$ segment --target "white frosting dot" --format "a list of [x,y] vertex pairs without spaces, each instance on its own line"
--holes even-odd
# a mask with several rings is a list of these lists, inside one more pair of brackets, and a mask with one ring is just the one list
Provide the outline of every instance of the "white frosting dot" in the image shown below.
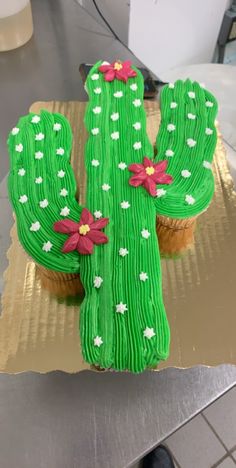
[[148,278],[148,277],[147,273],[143,272],[142,271],[139,275],[139,277],[140,281],[141,281],[145,282]]
[[54,131],[60,131],[61,129],[61,124],[59,123],[54,123],[53,128]]
[[169,149],[167,151],[166,149],[165,155],[168,157],[173,157],[174,155],[174,154],[173,150]]
[[23,204],[27,202],[28,200],[28,199],[27,195],[22,195],[21,197],[20,195],[19,202]]
[[36,178],[35,179],[35,183],[37,184],[41,184],[43,181],[42,177],[40,176]]
[[20,176],[24,176],[26,172],[24,168],[20,168],[18,171],[18,175]]
[[146,327],[144,331],[143,332],[144,337],[148,339],[150,339],[156,335],[156,333],[155,333],[153,328]]
[[115,96],[113,97],[119,98],[123,97],[123,92],[122,91],[118,91],[113,94]]
[[206,107],[210,107],[209,108],[213,107],[213,102],[209,101],[205,101],[207,102],[205,103]]
[[171,89],[175,88],[174,87],[174,84],[173,83],[169,83],[168,87]]
[[97,94],[101,94],[101,89],[102,88],[98,87],[94,89],[94,93]]
[[188,138],[187,141],[187,145],[190,147],[194,147],[196,145],[196,141],[194,139],[190,138]]
[[208,161],[204,160],[203,163],[203,167],[207,169],[211,169],[212,168],[212,164]]
[[39,160],[42,159],[44,155],[43,152],[39,151],[35,152],[35,159]]
[[190,91],[189,93],[188,91],[188,95],[191,99],[195,99],[195,92]]
[[141,234],[142,237],[146,239],[148,239],[150,236],[150,232],[146,229],[142,229]]
[[98,167],[100,163],[97,159],[93,159],[91,162],[92,166],[97,167]]
[[103,278],[99,276],[95,276],[93,283],[95,288],[100,288],[103,281]]
[[93,128],[91,131],[92,135],[98,135],[99,133],[99,128]]
[[140,142],[136,142],[133,144],[133,148],[136,150],[137,150],[141,149],[142,145],[142,143]]
[[187,178],[189,178],[191,176],[191,172],[187,170],[182,170],[181,173],[182,177]]
[[46,208],[49,204],[48,200],[46,199],[45,199],[41,201],[40,200],[39,204],[41,208]]
[[208,135],[212,135],[213,134],[213,130],[210,128],[206,128],[205,130],[205,134]]
[[166,190],[162,188],[158,189],[156,191],[156,196],[159,198],[165,195],[166,194]]
[[50,251],[53,245],[50,241],[48,241],[44,243],[42,249],[43,251],[48,252]]
[[196,118],[196,115],[191,113],[188,113],[187,115],[188,119],[193,120],[197,119]]
[[111,120],[116,121],[119,119],[119,114],[117,111],[115,114],[114,112],[111,116]]
[[134,83],[130,85],[130,89],[133,91],[136,91],[138,88],[136,83]]
[[192,195],[187,195],[185,196],[185,200],[189,205],[193,205],[195,202],[194,196],[193,198]]
[[102,212],[100,210],[96,210],[95,212],[94,210],[94,216],[96,219],[100,219],[102,216]]
[[176,127],[174,124],[171,123],[167,125],[167,129],[169,133],[170,132],[175,131]]
[[64,155],[65,151],[61,146],[60,148],[56,149],[56,154],[59,155]]
[[124,209],[128,209],[130,207],[130,203],[127,201],[122,201],[120,204],[121,208]]
[[133,128],[136,130],[140,130],[141,128],[141,123],[139,122],[137,122],[133,124]]
[[127,305],[122,303],[121,301],[120,303],[116,305],[116,312],[119,313],[123,314],[128,310]]
[[124,256],[128,255],[129,252],[128,252],[127,248],[120,248],[119,251],[119,255],[123,257],[126,257]]
[[11,132],[13,136],[14,135],[17,135],[18,134],[20,129],[18,127],[14,127]]
[[41,226],[39,222],[40,221],[36,221],[36,222],[31,224],[30,231],[31,231],[35,232],[39,230]]
[[45,135],[41,132],[35,135],[35,140],[38,141],[42,141],[45,137]]
[[93,113],[96,114],[100,114],[101,112],[101,107],[99,106],[95,106],[97,107],[93,108]]
[[125,162],[121,162],[118,164],[118,168],[122,170],[125,170],[127,168],[127,164]]
[[94,346],[99,347],[103,344],[103,341],[101,337],[100,336],[96,336],[93,341],[94,341]]
[[141,105],[141,100],[140,99],[136,99],[133,101],[133,105],[136,107],[140,107]]
[[70,210],[66,205],[65,207],[61,209],[60,214],[60,215],[65,217],[69,215],[70,211]]
[[31,123],[39,123],[41,119],[40,118],[38,115],[34,115],[31,120]]
[[60,191],[60,196],[66,197],[68,194],[68,190],[64,188],[63,187]]
[[177,103],[175,102],[171,102],[170,107],[171,109],[175,109],[177,107]]
[[102,190],[105,191],[109,191],[111,187],[110,186],[109,184],[105,183],[102,185]]
[[57,175],[59,178],[63,178],[65,176],[65,172],[63,170],[59,170],[57,174]]
[[23,150],[23,146],[21,143],[16,145],[15,144],[15,148],[16,152],[17,152],[21,153]]
[[120,132],[116,131],[112,133],[111,134],[111,138],[114,140],[118,140],[119,138],[119,133]]
[[95,73],[92,75],[91,76],[91,80],[94,81],[98,80],[99,78],[99,74]]

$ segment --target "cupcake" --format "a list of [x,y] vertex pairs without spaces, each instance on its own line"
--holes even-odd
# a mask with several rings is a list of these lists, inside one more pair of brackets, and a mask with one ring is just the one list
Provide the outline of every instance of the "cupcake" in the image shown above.
[[72,134],[70,126],[65,117],[59,114],[41,111],[40,115],[30,114],[21,118],[16,126],[11,131],[8,140],[8,145],[10,157],[10,171],[8,179],[9,196],[16,216],[18,237],[20,242],[24,249],[35,262],[43,285],[53,293],[62,296],[83,294],[83,287],[79,276],[80,262],[80,256],[76,250],[68,253],[63,253],[63,243],[67,238],[66,234],[57,233],[54,229],[54,223],[69,217],[77,223],[81,215],[82,208],[76,200],[76,182],[70,163],[70,157],[72,142]]
[[163,87],[160,98],[161,116],[161,122],[156,142],[157,155],[154,161],[168,160],[168,169],[173,177],[173,183],[167,187],[161,184],[157,188],[155,205],[157,213],[157,231],[160,250],[162,254],[171,255],[179,254],[194,243],[194,233],[197,217],[209,207],[214,193],[214,179],[212,171],[212,162],[217,141],[217,131],[215,127],[215,120],[218,106],[215,97],[198,83],[188,80],[184,81],[178,80],[175,84],[171,83]]

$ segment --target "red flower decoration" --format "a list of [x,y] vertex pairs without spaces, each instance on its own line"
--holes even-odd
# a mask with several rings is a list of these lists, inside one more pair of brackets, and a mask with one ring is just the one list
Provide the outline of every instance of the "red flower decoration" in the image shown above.
[[88,209],[84,208],[82,211],[81,217],[79,223],[77,223],[69,219],[67,219],[54,223],[54,231],[62,233],[69,234],[69,237],[66,241],[63,247],[62,252],[67,253],[77,249],[79,253],[84,255],[93,253],[93,248],[94,244],[103,244],[108,242],[108,238],[104,233],[100,231],[103,228],[108,224],[109,220],[108,218],[102,218],[96,222]]
[[172,176],[165,173],[168,163],[167,159],[157,163],[153,163],[151,160],[144,156],[143,164],[132,164],[127,168],[131,171],[135,173],[129,180],[129,184],[135,187],[142,185],[152,196],[156,196],[156,184],[171,184],[173,180]]
[[105,81],[109,81],[110,82],[117,78],[117,79],[122,81],[127,82],[128,78],[132,77],[136,77],[137,75],[136,71],[131,68],[131,62],[129,61],[124,61],[123,63],[120,61],[116,61],[111,64],[105,64],[100,66],[99,69],[100,72],[104,73],[104,77]]

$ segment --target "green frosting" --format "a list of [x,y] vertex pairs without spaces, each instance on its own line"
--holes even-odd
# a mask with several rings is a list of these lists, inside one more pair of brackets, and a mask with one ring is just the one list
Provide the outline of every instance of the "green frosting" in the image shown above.
[[[205,210],[210,203],[214,190],[214,182],[211,165],[217,137],[214,123],[217,110],[216,99],[197,83],[177,81],[174,85],[164,87],[161,94],[161,124],[157,139],[157,155],[154,159],[153,148],[146,134],[146,117],[143,105],[143,79],[141,73],[133,66],[138,75],[125,83],[116,79],[111,82],[105,81],[104,76],[98,69],[102,62],[98,62],[89,73],[86,83],[89,98],[85,118],[85,124],[89,135],[85,150],[85,163],[87,175],[87,187],[86,206],[95,218],[105,217],[110,219],[104,231],[110,241],[106,244],[95,246],[93,255],[79,255],[77,250],[64,254],[62,248],[69,235],[54,232],[53,222],[68,218],[78,222],[82,209],[76,201],[76,182],[70,163],[72,136],[68,121],[61,115],[42,111],[40,116],[32,114],[21,118],[9,136],[8,143],[11,162],[11,167],[8,181],[10,198],[16,214],[19,239],[24,248],[35,261],[49,269],[67,273],[80,273],[86,294],[80,310],[80,332],[83,356],[86,361],[101,367],[140,372],[146,368],[155,366],[168,357],[170,336],[162,295],[162,277],[159,250],[156,231],[156,213],[175,218],[185,218],[193,216]],[[135,188],[128,183],[133,174],[127,169],[130,164],[143,162],[144,155],[157,162],[167,158],[169,162],[167,171],[174,179],[170,185],[157,185],[157,197],[153,197],[142,187]]]
[[[103,74],[98,71],[99,61],[91,70],[86,82],[86,87],[90,98],[85,115],[85,123],[89,136],[86,146],[85,157],[87,176],[87,190],[86,207],[92,212],[101,211],[103,217],[109,217],[109,224],[104,230],[109,239],[108,244],[96,247],[93,255],[81,256],[81,277],[86,293],[80,312],[80,331],[83,355],[87,362],[106,368],[136,372],[141,372],[147,367],[156,366],[159,361],[168,357],[169,349],[169,329],[162,298],[162,282],[160,258],[156,232],[156,211],[153,198],[142,187],[134,188],[129,185],[129,179],[132,174],[127,167],[130,163],[142,163],[144,155],[153,158],[153,149],[146,133],[146,117],[143,105],[143,77],[136,68],[137,77],[128,79],[127,83],[117,80],[106,82]],[[101,287],[95,287],[96,276],[102,279]],[[134,143],[141,143],[141,149],[135,149]],[[96,338],[103,342],[99,346],[94,343]],[[137,123],[142,124],[139,130],[133,126]]]
[[[174,84],[166,85],[162,90],[160,99],[161,105],[161,123],[156,142],[157,154],[155,162],[168,158],[168,172],[173,176],[174,180],[170,186],[158,185],[159,195],[156,200],[156,209],[159,214],[179,219],[191,217],[197,215],[206,209],[210,203],[214,192],[214,178],[212,173],[211,166],[217,140],[217,132],[215,126],[215,120],[217,112],[217,102],[213,95],[203,88],[196,82],[179,80]],[[175,127],[169,127],[170,123]]]
[[[55,271],[70,273],[79,273],[80,257],[77,251],[65,254],[61,250],[64,243],[69,236],[57,233],[53,229],[54,222],[68,217],[78,222],[82,210],[75,199],[76,191],[76,181],[69,162],[72,143],[72,133],[68,121],[60,114],[53,114],[42,110],[39,116],[32,114],[21,117],[17,125],[11,132],[8,139],[8,145],[10,157],[10,172],[8,180],[9,195],[17,220],[17,227],[19,240],[26,251],[37,263]],[[68,216],[64,216],[60,213],[66,206],[69,210]]]

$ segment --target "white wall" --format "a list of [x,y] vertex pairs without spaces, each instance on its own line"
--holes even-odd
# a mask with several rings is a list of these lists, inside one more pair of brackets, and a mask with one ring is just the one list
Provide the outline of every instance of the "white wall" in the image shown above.
[[233,3],[229,0],[131,0],[130,22],[129,33],[129,46],[138,58],[151,70],[158,76],[161,77],[161,73],[169,69],[183,65],[211,62],[213,55],[219,31],[225,10]]

